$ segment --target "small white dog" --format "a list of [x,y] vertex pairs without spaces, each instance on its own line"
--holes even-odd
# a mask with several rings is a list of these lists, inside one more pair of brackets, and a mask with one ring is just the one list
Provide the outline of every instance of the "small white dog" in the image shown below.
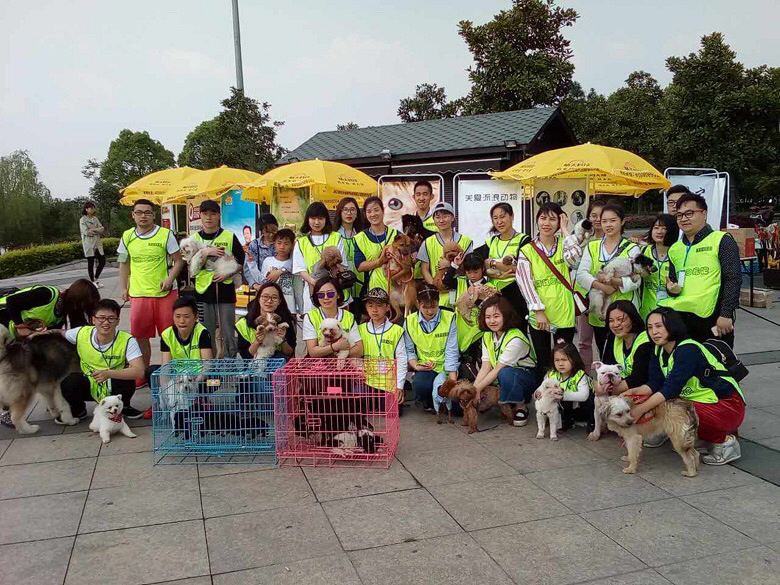
[[[657,271],[654,261],[646,256],[640,254],[633,258],[622,256],[615,257],[606,264],[599,273],[597,279],[600,282],[606,283],[613,278],[619,278],[630,277],[633,282],[637,282],[642,279]],[[589,312],[604,320],[606,316],[606,311],[609,305],[609,300],[604,292],[593,287],[588,293],[589,301]]]
[[596,360],[592,365],[597,374],[597,381],[602,390],[606,391],[605,395],[596,395],[594,399],[594,431],[587,435],[587,439],[591,441],[596,441],[607,428],[607,422],[603,414],[610,398],[610,393],[621,383],[623,367],[619,365],[608,365]]
[[[327,347],[332,344],[337,342],[341,338],[346,337],[346,334],[342,328],[339,321],[334,318],[325,318],[320,325],[320,330],[322,333],[322,339],[320,340],[318,345],[322,347]],[[338,351],[337,358],[345,358],[350,354],[348,349]]]
[[544,439],[546,421],[549,420],[550,430],[550,440],[554,441],[558,440],[557,433],[558,427],[561,421],[561,417],[559,408],[563,393],[560,383],[556,380],[552,378],[546,378],[534,393],[535,401],[535,406],[538,429],[536,439]]
[[110,443],[110,435],[120,431],[125,437],[134,438],[138,436],[132,432],[122,416],[123,402],[120,396],[108,396],[100,401],[96,406],[94,410],[93,418],[89,426],[90,430],[100,435],[103,444]]
[[194,278],[204,265],[217,276],[223,279],[228,278],[241,270],[241,268],[232,254],[226,253],[220,257],[208,257],[206,251],[209,245],[192,237],[181,240],[180,245],[183,259],[187,262],[189,270],[190,277]]

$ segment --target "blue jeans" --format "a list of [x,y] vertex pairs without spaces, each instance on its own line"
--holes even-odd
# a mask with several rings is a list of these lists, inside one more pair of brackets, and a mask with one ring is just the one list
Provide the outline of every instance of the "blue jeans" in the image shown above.
[[517,404],[530,402],[535,388],[535,371],[521,368],[505,367],[498,372],[498,381],[500,389],[500,394],[499,403],[513,403]]
[[424,408],[433,408],[433,393],[438,391],[439,386],[446,380],[446,372],[438,373],[434,371],[417,371],[413,374],[412,381],[412,385],[415,395],[415,400],[421,402]]

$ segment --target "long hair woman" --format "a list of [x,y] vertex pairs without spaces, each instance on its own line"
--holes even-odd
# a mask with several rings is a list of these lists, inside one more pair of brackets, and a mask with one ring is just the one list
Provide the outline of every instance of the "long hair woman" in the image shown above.
[[[94,203],[89,201],[84,204],[81,217],[79,223],[80,232],[82,241],[83,251],[88,263],[88,272],[90,281],[94,283],[97,288],[102,288],[103,284],[99,280],[101,274],[105,266],[106,260],[105,253],[101,241],[101,237],[105,230],[100,221],[96,215],[96,207]],[[97,260],[97,267],[95,267],[95,260]]]

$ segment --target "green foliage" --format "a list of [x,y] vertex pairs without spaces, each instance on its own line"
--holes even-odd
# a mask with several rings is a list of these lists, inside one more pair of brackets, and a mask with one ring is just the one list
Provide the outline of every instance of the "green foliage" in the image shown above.
[[[24,249],[9,251],[0,257],[0,278],[9,278],[69,262],[83,257],[83,248],[80,241],[48,245],[36,246]],[[119,241],[119,238],[104,238],[102,242],[106,255],[115,255]]]
[[223,109],[215,118],[202,122],[187,137],[183,148],[178,158],[179,165],[203,169],[215,168],[224,165],[263,173],[273,166],[274,162],[284,154],[285,150],[276,143],[276,128],[284,123],[271,120],[269,112],[270,104],[266,102],[261,103],[244,95],[242,90],[231,88],[231,96],[221,102]]
[[14,246],[41,242],[44,234],[44,229],[41,219],[41,213],[46,203],[51,200],[50,192],[39,179],[36,167],[26,151],[16,151],[8,156],[0,157],[0,209],[4,210],[0,224],[0,246]]
[[351,121],[345,124],[337,124],[336,129],[338,131],[342,131],[358,129],[361,127],[356,123]]
[[433,119],[450,118],[460,115],[462,108],[462,100],[447,101],[445,89],[434,84],[426,84],[417,85],[414,97],[401,99],[397,114],[403,122],[414,122]]

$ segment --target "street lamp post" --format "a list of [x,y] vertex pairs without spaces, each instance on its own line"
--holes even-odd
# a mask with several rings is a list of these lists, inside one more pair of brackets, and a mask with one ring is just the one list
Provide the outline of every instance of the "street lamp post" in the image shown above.
[[241,49],[240,30],[238,4],[238,0],[232,0],[233,27],[234,35],[235,61],[236,71],[237,89],[243,91],[244,87]]

